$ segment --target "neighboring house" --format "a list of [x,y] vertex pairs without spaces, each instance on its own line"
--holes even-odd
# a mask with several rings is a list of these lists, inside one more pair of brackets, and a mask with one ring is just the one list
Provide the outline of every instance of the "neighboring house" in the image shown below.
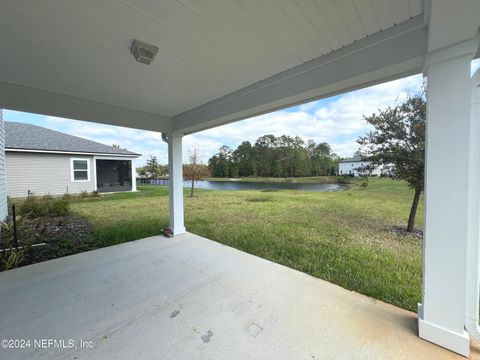
[[136,175],[133,161],[139,154],[115,147],[106,145],[78,137],[30,124],[5,121],[5,142],[7,194],[12,197],[27,197],[30,192],[36,195],[51,195],[74,194],[97,191],[101,192],[136,191]]
[[361,157],[357,156],[352,157],[344,159],[339,161],[339,170],[338,175],[348,175],[358,177],[356,176],[370,175],[379,176],[382,174],[382,170],[380,168],[376,168],[367,172],[367,167],[371,164],[367,161],[362,161]]

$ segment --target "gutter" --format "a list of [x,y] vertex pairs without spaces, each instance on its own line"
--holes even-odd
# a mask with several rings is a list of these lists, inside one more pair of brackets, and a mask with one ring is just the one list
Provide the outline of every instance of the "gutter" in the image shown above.
[[5,148],[5,152],[17,152],[38,153],[59,154],[78,155],[82,155],[105,156],[116,156],[121,157],[136,158],[141,156],[141,154],[131,153],[133,154],[111,153],[104,153],[84,152],[66,151],[44,150],[25,149],[13,148]]

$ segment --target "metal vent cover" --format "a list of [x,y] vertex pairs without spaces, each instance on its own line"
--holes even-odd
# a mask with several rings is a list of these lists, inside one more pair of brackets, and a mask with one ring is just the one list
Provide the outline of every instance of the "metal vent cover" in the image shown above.
[[149,65],[153,60],[158,52],[159,48],[151,44],[134,39],[132,43],[131,50],[132,55],[135,57],[136,61],[145,64]]

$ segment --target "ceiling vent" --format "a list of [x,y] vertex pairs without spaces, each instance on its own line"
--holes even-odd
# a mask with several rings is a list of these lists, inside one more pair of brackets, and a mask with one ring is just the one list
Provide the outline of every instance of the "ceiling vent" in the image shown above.
[[132,44],[131,49],[132,54],[135,58],[137,62],[143,63],[149,65],[153,60],[157,53],[159,48],[155,46],[135,39]]

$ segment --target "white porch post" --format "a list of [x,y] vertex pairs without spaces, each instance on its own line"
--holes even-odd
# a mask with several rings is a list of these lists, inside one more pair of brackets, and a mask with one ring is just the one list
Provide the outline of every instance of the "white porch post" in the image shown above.
[[468,186],[470,138],[470,91],[471,87],[470,72],[471,61],[477,48],[476,42],[471,40],[429,53],[426,58],[425,68],[428,81],[427,96],[427,118],[425,188],[425,226],[424,249],[423,299],[418,311],[419,323],[419,336],[465,356],[469,356],[469,337],[464,328],[466,293],[466,254],[468,206],[469,190]]
[[134,192],[136,192],[137,191],[136,180],[137,175],[135,167],[134,161],[132,158],[131,163],[131,173],[132,183],[132,187],[131,191]]
[[182,136],[176,135],[168,134],[168,147],[169,169],[169,191],[170,227],[173,231],[174,236],[185,232],[184,221],[183,187],[182,152]]

